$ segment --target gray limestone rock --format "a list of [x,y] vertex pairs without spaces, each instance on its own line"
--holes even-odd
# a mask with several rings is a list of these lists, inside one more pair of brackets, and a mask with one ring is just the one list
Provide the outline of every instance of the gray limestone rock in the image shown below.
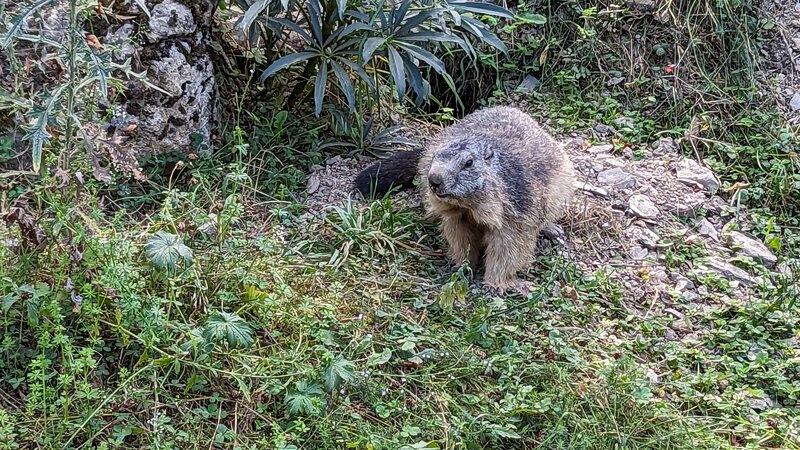
[[777,261],[777,257],[762,243],[739,232],[733,231],[727,234],[727,238],[729,243],[737,252],[753,258],[768,267],[773,267]]
[[719,189],[720,184],[711,170],[702,166],[692,159],[686,158],[676,164],[676,172],[678,180],[688,185],[693,186],[700,187],[705,191],[713,194]]
[[628,207],[635,215],[644,219],[649,219],[651,220],[656,218],[661,214],[658,208],[649,197],[639,194],[635,194],[629,200]]

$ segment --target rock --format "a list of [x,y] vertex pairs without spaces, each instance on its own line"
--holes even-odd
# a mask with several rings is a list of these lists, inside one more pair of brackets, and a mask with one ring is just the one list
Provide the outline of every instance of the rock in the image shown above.
[[308,182],[307,191],[308,194],[312,194],[317,191],[320,185],[320,178],[317,174],[313,174],[310,178]]
[[655,154],[660,155],[674,154],[678,153],[678,148],[674,138],[666,138],[662,138],[655,144],[654,151]]
[[796,112],[796,111],[800,110],[800,92],[796,92],[792,97],[789,103],[789,105],[792,110]]
[[214,213],[209,213],[209,221],[201,225],[197,228],[198,232],[204,234],[213,239],[216,238],[217,233],[217,229],[216,225],[218,221],[217,220],[217,215]]
[[607,153],[612,151],[614,147],[613,144],[603,144],[601,145],[590,146],[586,151],[592,154],[603,153]]
[[339,155],[336,155],[326,160],[326,165],[331,166],[339,164],[343,162],[343,158]]
[[707,192],[714,193],[719,189],[720,184],[711,170],[702,166],[692,159],[685,158],[676,165],[677,179],[687,185],[701,187]]
[[788,262],[789,261],[785,261],[777,265],[777,271],[787,277],[792,278],[794,275],[793,271],[791,267]]
[[672,329],[668,328],[667,327],[664,331],[664,338],[668,341],[678,341],[679,339],[677,335]]
[[647,257],[649,253],[647,249],[639,246],[635,245],[628,252],[630,257],[635,260],[642,260]]
[[726,201],[722,198],[718,196],[712,196],[706,204],[705,207],[706,210],[713,215],[718,215],[722,213],[728,205]]
[[631,196],[629,200],[628,207],[635,215],[644,219],[655,219],[660,215],[660,211],[650,198],[640,194]]
[[617,127],[624,128],[632,128],[636,125],[635,119],[628,117],[622,116],[624,117],[619,117],[614,119],[613,122]]
[[777,257],[763,244],[756,240],[746,236],[740,232],[732,231],[727,234],[728,241],[738,250],[738,252],[750,257],[760,262],[768,267],[773,267],[777,261]]
[[695,286],[693,282],[687,278],[680,275],[676,277],[676,282],[674,288],[674,290],[681,293],[689,290],[694,289]]
[[580,181],[576,181],[574,184],[574,187],[579,190],[586,192],[602,197],[607,197],[609,192],[605,189]]
[[675,214],[679,217],[695,217],[697,213],[704,204],[705,200],[705,194],[698,192],[694,192],[692,193],[686,194],[681,197],[681,202],[675,206]]
[[[623,82],[626,79],[623,77],[612,77],[607,81],[607,85],[610,86],[615,86]],[[618,125],[615,119],[614,123]]]
[[706,266],[710,269],[727,278],[735,280],[749,286],[756,283],[756,279],[752,277],[745,271],[733,265],[722,260],[720,257],[715,256],[708,259]]
[[640,244],[644,247],[651,250],[656,250],[658,241],[660,240],[659,236],[648,228],[634,227],[632,232],[636,235],[637,241]]
[[616,130],[612,127],[604,124],[599,124],[594,127],[594,129],[598,134],[603,135],[613,134]]
[[635,185],[636,181],[630,174],[619,168],[612,168],[598,173],[597,178],[599,184],[611,186],[618,189],[626,189],[631,188]]
[[717,231],[711,223],[705,218],[701,218],[698,222],[697,226],[697,230],[698,234],[702,236],[710,239],[714,241],[719,241],[719,235]]
[[685,302],[690,303],[696,300],[699,296],[696,292],[692,291],[683,291],[680,296],[681,300]]
[[104,39],[104,44],[110,47],[117,47],[111,51],[113,57],[116,62],[121,63],[132,56],[133,56],[136,50],[134,46],[131,44],[131,40],[134,29],[133,24],[128,22],[117,28],[109,28]]
[[770,409],[774,406],[774,402],[770,398],[765,396],[766,397],[751,399],[750,402],[750,408],[757,412],[762,412]]
[[535,77],[531,75],[527,75],[518,86],[516,90],[526,93],[532,91],[541,85],[541,82]]
[[655,0],[627,0],[627,4],[629,8],[644,11],[652,11],[655,7]]
[[148,25],[150,29],[146,36],[153,42],[171,37],[188,35],[194,33],[196,28],[191,9],[184,5],[173,0],[166,0],[152,7],[150,18]]

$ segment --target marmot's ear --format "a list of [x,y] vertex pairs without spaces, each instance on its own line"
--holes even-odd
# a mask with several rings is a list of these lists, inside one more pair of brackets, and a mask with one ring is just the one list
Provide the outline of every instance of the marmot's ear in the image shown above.
[[484,159],[488,160],[492,158],[494,155],[494,151],[491,145],[486,145],[484,149]]

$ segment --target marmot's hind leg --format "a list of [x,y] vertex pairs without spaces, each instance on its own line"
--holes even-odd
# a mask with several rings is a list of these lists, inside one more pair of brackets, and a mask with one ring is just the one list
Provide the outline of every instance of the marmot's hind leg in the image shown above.
[[445,216],[442,220],[442,233],[448,244],[448,255],[452,263],[458,268],[466,261],[468,261],[472,270],[477,270],[481,253],[482,241],[482,237],[480,232],[475,225],[464,217]]
[[537,232],[532,236],[521,236],[520,233],[507,230],[498,230],[487,233],[485,238],[486,244],[486,253],[484,283],[491,294],[500,295],[512,288],[525,296],[530,290],[530,284],[520,279],[517,274],[521,270],[525,269],[531,262],[534,256]]

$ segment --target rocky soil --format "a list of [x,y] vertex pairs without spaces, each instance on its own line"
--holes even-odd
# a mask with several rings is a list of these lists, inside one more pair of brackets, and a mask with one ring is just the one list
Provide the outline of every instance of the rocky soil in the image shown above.
[[[577,193],[569,214],[560,222],[566,233],[566,242],[549,249],[560,252],[588,274],[604,267],[614,267],[613,276],[624,288],[624,296],[630,307],[652,314],[663,313],[683,318],[683,310],[701,308],[705,305],[745,301],[759,284],[771,284],[771,275],[791,275],[788,265],[780,261],[771,249],[747,232],[751,225],[745,207],[729,207],[714,172],[700,163],[681,154],[675,141],[669,137],[640,148],[617,148],[611,143],[591,143],[586,137],[562,136],[579,177],[576,183]],[[349,196],[355,202],[364,203],[359,194],[350,192],[351,181],[359,171],[373,162],[371,157],[348,158],[337,156],[328,160],[325,166],[315,166],[309,176],[306,220],[312,225],[328,206],[341,205]],[[400,208],[420,208],[417,194],[412,189],[394,195],[395,204]],[[707,283],[698,283],[712,276],[728,286],[724,293],[710,292]]]

